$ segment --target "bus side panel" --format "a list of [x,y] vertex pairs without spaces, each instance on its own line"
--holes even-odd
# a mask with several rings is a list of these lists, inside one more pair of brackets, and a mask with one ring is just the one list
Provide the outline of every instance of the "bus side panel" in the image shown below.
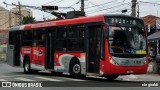
[[21,58],[20,62],[21,60],[21,67],[23,67],[23,64],[25,57],[29,57],[31,64],[32,62],[32,53],[33,55],[32,49],[34,48],[27,46],[23,46],[25,47],[21,47],[20,60]]
[[8,65],[14,66],[14,45],[8,45],[7,52],[7,61]]
[[43,47],[33,47],[32,50],[31,58],[32,56],[31,63],[31,68],[33,69],[40,70],[44,70],[45,68],[44,60],[45,58],[45,48]]
[[100,60],[100,75],[105,75],[110,74],[110,66],[109,62],[110,64],[109,59],[109,52],[108,43],[106,42],[108,42],[106,38],[104,43],[104,47],[105,51],[104,49],[105,56],[104,54],[104,60]]
[[81,66],[81,74],[86,74],[86,53],[76,53],[78,52],[74,53],[60,53],[58,52],[54,54],[54,64],[55,62],[54,66],[54,70],[58,72],[64,72],[69,73],[69,67],[71,59],[74,57],[78,58]]

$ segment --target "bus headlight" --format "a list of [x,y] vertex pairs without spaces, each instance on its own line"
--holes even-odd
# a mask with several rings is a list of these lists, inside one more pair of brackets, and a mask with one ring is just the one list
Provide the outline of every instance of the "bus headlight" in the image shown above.
[[145,58],[144,63],[145,64],[147,64],[147,60]]
[[114,65],[118,65],[118,63],[112,58],[110,58],[110,63]]

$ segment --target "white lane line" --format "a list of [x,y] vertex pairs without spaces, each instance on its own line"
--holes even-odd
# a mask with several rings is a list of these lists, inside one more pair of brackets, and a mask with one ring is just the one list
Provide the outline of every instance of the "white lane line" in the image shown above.
[[0,77],[13,77],[20,76],[18,77],[29,76],[34,76],[32,75],[17,75],[5,76],[1,75]]
[[25,78],[14,78],[22,81],[36,81],[34,80],[33,80]]
[[0,79],[0,81],[6,81],[8,80],[2,79]]
[[138,78],[134,75],[132,74],[128,76],[130,77],[128,78],[132,78],[134,79]]
[[51,78],[41,77],[34,77],[36,78],[45,80],[50,81],[63,81],[61,80]]
[[87,80],[75,79],[62,77],[57,77],[60,78],[72,81],[85,81]]

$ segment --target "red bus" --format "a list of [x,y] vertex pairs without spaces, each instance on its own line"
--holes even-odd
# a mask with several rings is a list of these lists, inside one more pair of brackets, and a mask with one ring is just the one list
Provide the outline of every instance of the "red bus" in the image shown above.
[[72,76],[76,78],[83,76],[96,76],[105,77],[109,80],[115,80],[119,75],[138,74],[144,74],[147,72],[148,64],[147,41],[146,36],[146,32],[144,26],[143,20],[135,17],[124,15],[98,15],[100,16],[81,17],[70,19],[59,20],[53,21],[49,21],[25,25],[21,26],[11,27],[9,31],[8,55],[8,59],[7,61],[9,65],[14,66],[19,66],[24,68],[24,73],[29,73],[46,70],[50,71],[54,74],[68,73]]

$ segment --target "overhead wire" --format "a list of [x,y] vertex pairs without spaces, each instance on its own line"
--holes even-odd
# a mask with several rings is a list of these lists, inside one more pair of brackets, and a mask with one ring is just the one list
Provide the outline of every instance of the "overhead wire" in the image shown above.
[[[98,11],[100,9],[101,10],[108,7],[117,5],[118,4],[122,3],[122,1],[120,1],[113,4],[109,4],[111,5],[106,4],[104,4],[108,6],[104,6],[102,7],[100,3],[98,6],[100,5],[100,7],[96,7],[96,8],[100,8],[99,9],[95,9],[94,7],[94,10],[90,10],[86,11],[87,13],[90,12],[97,10]],[[126,0],[122,0],[124,1]]]
[[105,9],[96,10],[88,11],[87,14],[90,14],[95,12],[99,12],[105,10],[116,8],[130,3],[127,3],[129,2],[120,4],[110,7],[104,8]]

